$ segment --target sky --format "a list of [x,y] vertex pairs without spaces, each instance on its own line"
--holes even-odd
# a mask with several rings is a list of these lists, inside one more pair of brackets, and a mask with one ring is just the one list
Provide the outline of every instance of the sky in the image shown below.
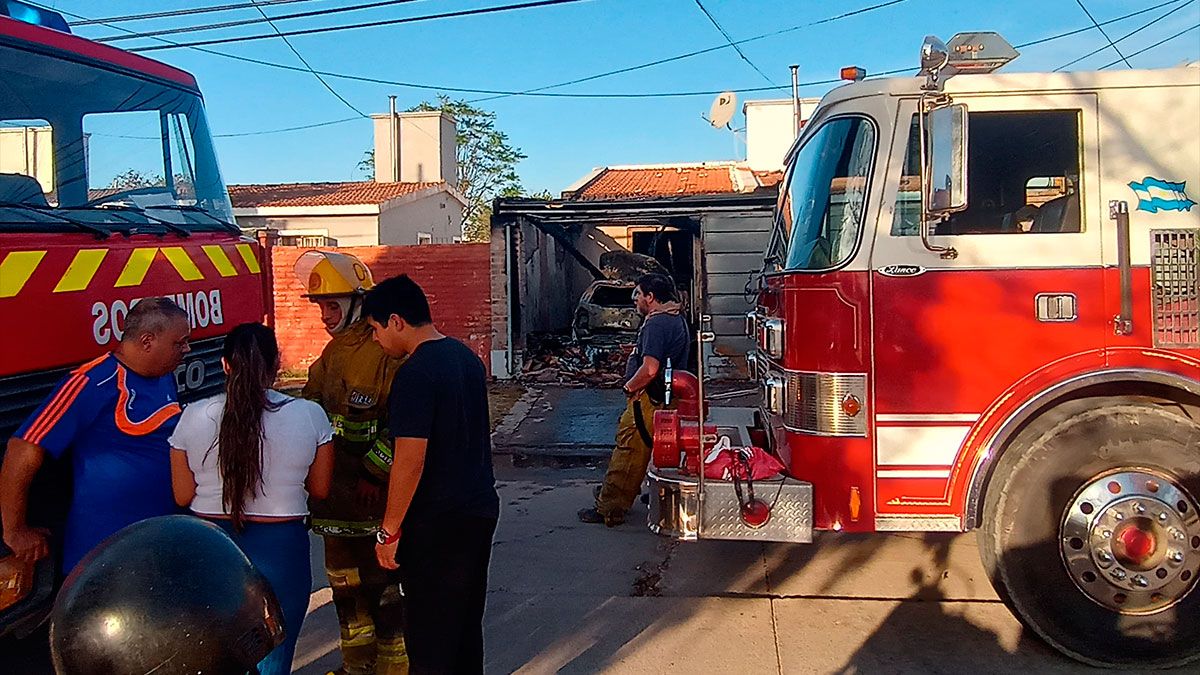
[[[585,0],[561,5],[292,37],[293,46],[316,70],[425,85],[421,88],[326,78],[337,94],[366,114],[387,112],[388,96],[396,94],[401,111],[443,93],[474,101],[486,96],[449,92],[446,87],[520,91],[723,45],[702,55],[549,91],[576,94],[711,92],[779,86],[778,90],[739,93],[740,100],[790,97],[789,64],[799,64],[801,82],[835,79],[840,67],[858,64],[870,73],[915,66],[924,35],[948,38],[959,31],[993,30],[1015,45],[1093,25],[1084,8],[1100,22],[1160,4],[1166,0],[899,0],[888,6],[816,26],[807,24],[889,0],[700,0],[704,7],[734,41],[790,28],[798,29],[739,45],[749,63],[734,50],[694,0]],[[310,75],[257,65],[178,47],[145,54],[191,72],[201,85],[225,180],[230,184],[362,180],[357,165],[372,144],[372,126]],[[713,129],[703,118],[714,96],[704,93],[692,96],[633,98],[560,98],[512,96],[475,103],[497,115],[497,126],[528,156],[517,168],[527,192],[559,192],[598,166],[744,159],[745,149],[729,131]],[[1178,0],[1162,8],[1103,27],[1113,41],[1174,10],[1178,10],[1118,44],[1126,56],[1200,23],[1200,0]],[[340,25],[508,4],[518,0],[417,0],[392,6],[276,22],[281,31]],[[1004,72],[1053,70],[1108,43],[1100,31],[1093,28],[1077,35],[1025,48]],[[130,0],[100,3],[87,0],[46,0],[44,5],[92,19],[188,7],[230,4],[235,0]],[[1128,59],[1135,68],[1169,67],[1200,59],[1200,28]],[[260,17],[254,8],[114,24],[128,30],[145,31]],[[211,50],[299,67],[298,57],[278,38],[205,47]],[[167,36],[177,42],[272,32],[266,23]],[[368,0],[308,0],[264,9],[269,16],[361,4]],[[1121,58],[1109,46],[1068,70],[1094,70]],[[113,28],[95,25],[74,28],[78,34],[92,38],[121,34]],[[832,85],[803,86],[801,96],[822,96]],[[144,38],[114,43],[124,48],[160,44]],[[350,118],[357,119],[298,131],[277,130]]]

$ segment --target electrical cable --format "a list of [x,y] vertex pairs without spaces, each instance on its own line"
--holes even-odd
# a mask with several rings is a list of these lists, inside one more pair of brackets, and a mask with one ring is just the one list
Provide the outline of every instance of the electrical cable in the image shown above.
[[770,84],[776,84],[766,73],[753,63],[715,18],[702,3],[701,0],[694,0],[697,6],[724,38],[740,57],[744,61]]
[[336,32],[441,19],[454,18],[577,3],[589,0],[535,0],[526,2],[466,10],[462,10],[417,16],[311,28],[244,36],[218,38],[165,45],[158,45],[134,48],[127,50],[133,52],[146,52],[182,48],[246,42],[284,36],[288,37]]
[[301,18],[306,18],[410,3],[420,0],[378,0],[378,1],[355,5],[279,15],[269,19],[263,18],[254,18],[234,20],[222,22],[187,26],[143,32],[131,32],[127,35],[113,36],[108,36],[96,39],[97,42],[111,42],[203,31],[235,27]]
[[1076,0],[1076,2],[1108,42],[1110,46],[1114,49],[1124,62],[1131,70],[1132,66],[1124,55],[1096,20],[1084,4],[1082,0]]
[[[1197,0],[1189,0],[1172,9],[1157,18],[1126,34],[1118,38],[1114,43],[1119,43],[1133,36],[1167,18],[1177,12],[1193,4]],[[1060,72],[1069,67],[1101,52],[1109,48],[1107,44],[1083,55],[1061,66],[1055,68],[1053,72]]]
[[[340,94],[319,74],[314,69],[287,37],[280,34],[279,37],[288,47],[297,58],[305,67],[329,92],[346,106],[363,118],[368,118],[369,116],[356,107]],[[274,22],[268,17],[263,8],[254,2],[255,7],[262,16],[268,20],[268,24],[278,33],[280,33]]]
[[[1135,57],[1158,47],[1187,33],[1200,28],[1200,23],[1192,26],[1172,35],[1133,53],[1128,55],[1130,57]],[[1105,70],[1113,66],[1120,64],[1123,60],[1117,60],[1100,67],[1099,70]]]
[[72,23],[71,26],[103,25],[109,22],[123,22],[191,15],[226,11],[251,7],[256,4],[271,5],[280,5],[313,1],[311,0],[259,0],[259,2],[248,2],[173,10],[84,20]]

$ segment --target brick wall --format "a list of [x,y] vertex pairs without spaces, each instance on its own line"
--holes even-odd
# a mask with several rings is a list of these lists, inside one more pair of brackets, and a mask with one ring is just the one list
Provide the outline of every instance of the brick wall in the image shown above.
[[[355,255],[369,267],[376,281],[406,273],[423,288],[429,298],[434,322],[443,333],[463,341],[479,356],[490,370],[491,330],[491,278],[489,248],[487,244],[457,244],[451,245],[345,247],[336,250]],[[293,272],[294,263],[307,247],[270,247],[274,293],[272,322],[280,342],[282,366],[285,372],[306,369],[319,355],[329,338],[322,325],[315,305],[301,297],[304,288]]]

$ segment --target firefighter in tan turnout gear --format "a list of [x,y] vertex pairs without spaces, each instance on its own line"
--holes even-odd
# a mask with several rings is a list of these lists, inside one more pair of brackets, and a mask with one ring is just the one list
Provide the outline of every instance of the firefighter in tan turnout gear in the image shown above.
[[304,296],[319,306],[323,323],[332,338],[311,368],[302,396],[322,404],[334,427],[335,466],[330,497],[312,505],[312,529],[324,539],[326,569],[341,630],[342,673],[349,675],[406,673],[409,666],[403,638],[403,602],[397,574],[380,568],[375,557],[375,535],[383,515],[392,450],[386,422],[389,387],[401,359],[388,357],[373,339],[370,325],[361,316],[361,297],[374,285],[370,271],[359,259],[346,253],[309,251],[296,262],[295,272],[308,291]]

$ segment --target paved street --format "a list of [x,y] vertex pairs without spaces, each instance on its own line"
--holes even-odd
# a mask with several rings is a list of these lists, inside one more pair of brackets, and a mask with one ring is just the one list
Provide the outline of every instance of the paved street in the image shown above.
[[[578,523],[574,511],[589,503],[591,487],[602,478],[602,466],[513,468],[510,455],[496,456],[503,511],[494,550],[486,624],[487,672],[758,673],[1083,673],[1096,671],[1072,663],[1029,636],[996,598],[978,562],[973,535],[826,535],[810,547],[738,542],[679,543],[657,537],[644,528],[645,506],[637,505],[627,524],[614,529]],[[318,674],[337,666],[337,628],[327,589],[316,590],[295,663],[301,674]],[[549,390],[513,410],[526,419],[507,419],[500,430],[535,429],[540,441],[554,442],[545,427],[568,423],[572,411],[588,410],[583,390]],[[597,393],[588,423],[597,436],[612,430],[594,422],[608,393]],[[603,439],[582,437],[575,428],[575,442],[597,446]],[[530,449],[514,435],[506,436],[511,444]],[[558,445],[551,460],[568,450]]]

